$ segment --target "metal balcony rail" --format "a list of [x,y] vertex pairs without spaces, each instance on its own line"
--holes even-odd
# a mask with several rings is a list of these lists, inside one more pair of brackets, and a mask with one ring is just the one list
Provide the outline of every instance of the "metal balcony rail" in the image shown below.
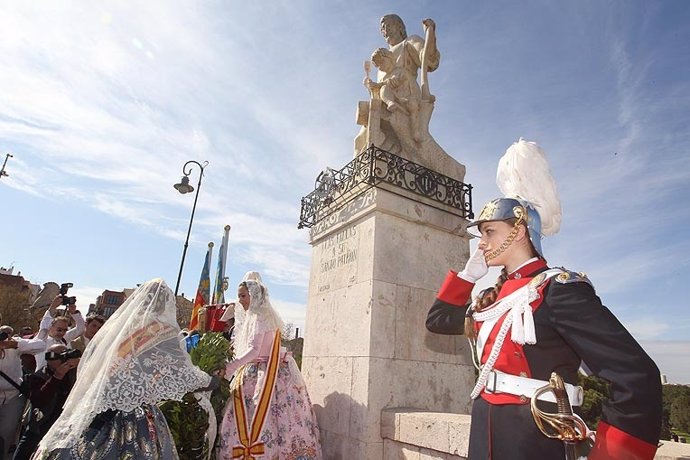
[[471,194],[472,186],[429,169],[423,166],[376,147],[372,146],[339,170],[328,168],[317,177],[314,190],[302,198],[300,217],[298,228],[310,228],[326,217],[338,211],[371,187],[387,184],[394,187],[385,187],[390,191],[397,194],[396,189],[414,193],[435,202],[459,210],[462,216],[469,219],[473,218]]

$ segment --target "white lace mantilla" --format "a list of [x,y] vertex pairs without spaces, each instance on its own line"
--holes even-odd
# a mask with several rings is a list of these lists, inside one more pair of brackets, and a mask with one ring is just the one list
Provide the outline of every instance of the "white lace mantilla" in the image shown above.
[[79,364],[77,380],[65,403],[62,414],[43,439],[40,445],[43,449],[67,448],[73,445],[89,426],[97,414],[110,410],[129,412],[142,405],[159,403],[164,400],[180,400],[187,393],[209,385],[211,377],[192,364],[189,355],[179,347],[179,327],[176,322],[174,296],[163,280],[157,279],[148,282],[139,287],[104,325],[89,343]]
[[248,272],[242,281],[246,283],[250,296],[250,304],[247,311],[238,303],[235,308],[235,316],[236,320],[235,327],[234,347],[235,355],[239,356],[248,350],[255,336],[278,329],[282,331],[284,327],[284,323],[271,304],[268,288],[263,283],[259,274],[255,272]]

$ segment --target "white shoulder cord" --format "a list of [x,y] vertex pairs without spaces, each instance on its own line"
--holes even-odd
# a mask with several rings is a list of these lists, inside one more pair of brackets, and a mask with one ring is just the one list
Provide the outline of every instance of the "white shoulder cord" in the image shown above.
[[[478,366],[480,374],[471,395],[471,399],[476,399],[483,389],[497,359],[509,329],[511,329],[511,340],[516,343],[523,344],[536,344],[536,336],[531,303],[539,297],[537,289],[543,282],[561,272],[557,269],[552,269],[537,276],[526,285],[500,300],[485,310],[471,314],[476,322],[484,322],[480,331],[485,330],[485,325],[489,327],[484,335],[488,335],[494,324],[505,312],[512,312],[505,319],[498,333],[486,363],[482,366]],[[477,356],[472,358],[476,366],[483,353],[483,339],[476,347]]]

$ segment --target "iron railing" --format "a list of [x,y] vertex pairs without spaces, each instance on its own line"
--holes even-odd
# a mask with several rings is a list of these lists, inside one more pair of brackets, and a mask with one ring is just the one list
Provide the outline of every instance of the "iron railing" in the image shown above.
[[472,211],[471,186],[462,182],[431,170],[423,166],[376,147],[372,146],[339,170],[328,168],[316,178],[315,189],[301,200],[301,210],[298,228],[310,228],[323,219],[336,212],[370,188],[383,183],[395,186],[387,189],[393,191],[397,188],[417,194],[435,202],[457,209],[464,218],[474,218]]

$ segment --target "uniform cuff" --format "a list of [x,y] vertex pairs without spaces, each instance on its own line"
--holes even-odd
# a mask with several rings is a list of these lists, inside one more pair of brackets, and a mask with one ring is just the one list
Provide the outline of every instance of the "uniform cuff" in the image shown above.
[[640,460],[653,460],[657,449],[656,445],[646,442],[600,420],[596,434],[595,444],[588,456],[588,460],[602,460],[617,459]]
[[466,305],[474,286],[474,283],[469,282],[457,276],[457,272],[451,270],[447,275],[437,295],[438,299],[446,303],[457,306],[462,306]]

